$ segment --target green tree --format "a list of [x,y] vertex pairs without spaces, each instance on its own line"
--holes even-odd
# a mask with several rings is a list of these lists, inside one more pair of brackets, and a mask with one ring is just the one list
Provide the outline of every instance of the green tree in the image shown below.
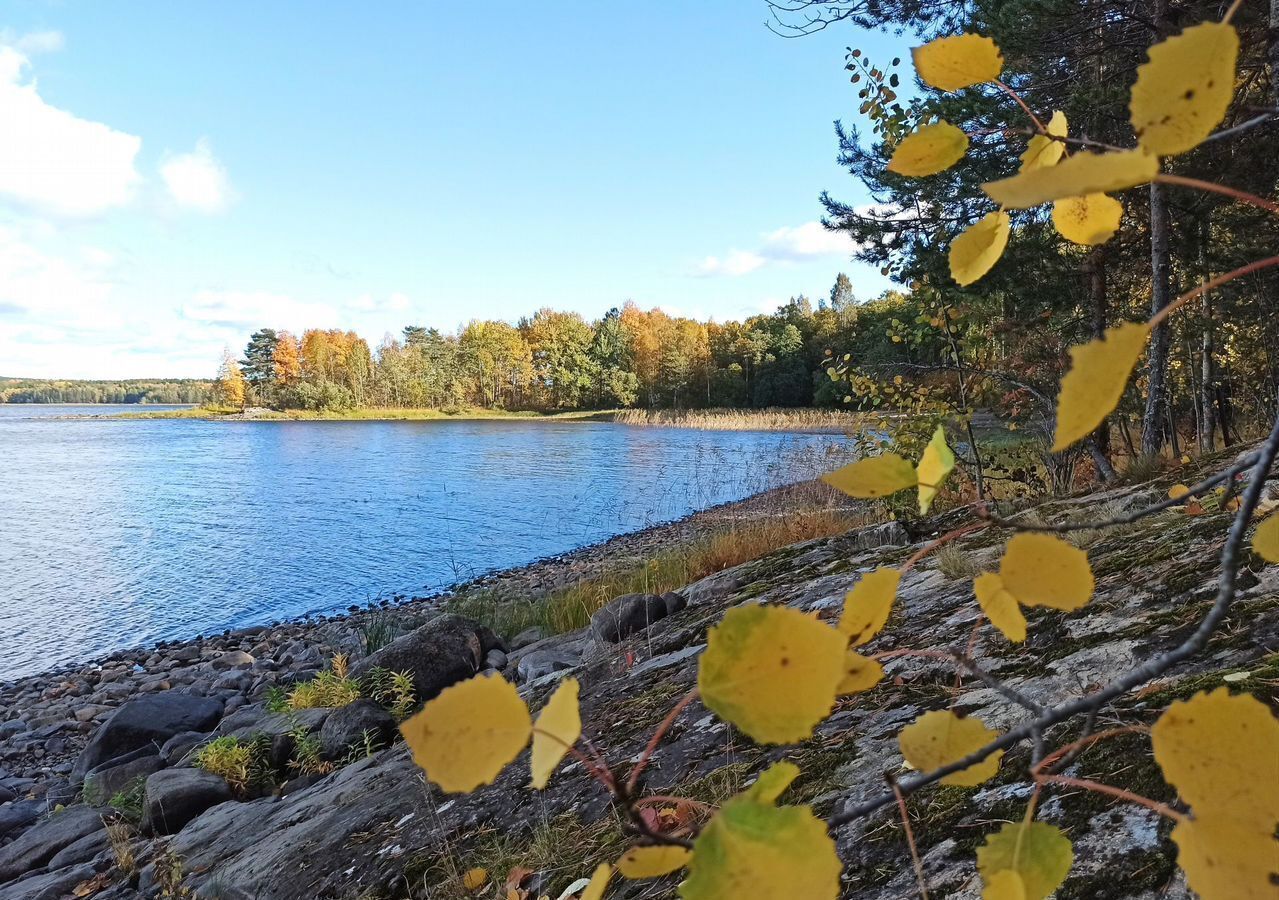
[[280,339],[274,329],[262,328],[253,333],[245,349],[244,357],[239,364],[244,377],[249,386],[254,397],[261,402],[267,401],[276,377],[276,367],[275,352]]

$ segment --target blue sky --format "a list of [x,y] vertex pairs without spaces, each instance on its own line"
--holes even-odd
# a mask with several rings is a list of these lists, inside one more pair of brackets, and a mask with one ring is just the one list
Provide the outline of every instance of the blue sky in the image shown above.
[[597,316],[626,300],[698,317],[737,318],[771,308],[793,294],[824,295],[838,271],[848,271],[863,298],[888,286],[873,268],[850,262],[851,246],[818,228],[820,190],[857,202],[863,191],[835,162],[834,118],[854,119],[858,100],[842,69],[844,46],[854,44],[882,57],[905,55],[906,41],[841,27],[807,39],[785,41],[766,30],[764,0],[627,3],[175,3],[62,1],[0,4],[0,120],[13,123],[0,144],[0,375],[82,377],[201,376],[213,372],[223,344],[239,349],[253,328],[354,327],[374,344],[409,323],[452,329],[474,317],[514,319],[545,304]]

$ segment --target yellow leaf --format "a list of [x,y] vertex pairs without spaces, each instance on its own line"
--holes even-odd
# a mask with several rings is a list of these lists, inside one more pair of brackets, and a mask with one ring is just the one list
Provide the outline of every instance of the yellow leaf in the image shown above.
[[1209,817],[1200,817],[1177,824],[1171,836],[1178,848],[1178,863],[1185,873],[1187,883],[1202,900],[1274,900],[1279,894],[1279,844],[1266,832],[1254,826],[1236,821],[1227,814],[1215,814]]
[[834,900],[839,894],[841,864],[824,822],[816,817],[808,807],[777,806],[746,793],[729,799],[696,839],[688,876],[678,889],[683,900]]
[[974,579],[974,591],[980,607],[991,622],[1007,639],[1015,643],[1021,643],[1026,639],[1027,623],[1016,598],[1005,589],[1000,575],[988,572],[980,575]]
[[1189,488],[1183,484],[1176,484],[1169,488],[1167,495],[1170,499],[1177,500],[1182,499],[1190,494]]
[[752,785],[740,795],[762,804],[773,805],[780,796],[800,774],[799,767],[788,761],[782,760],[771,765],[760,774]]
[[478,867],[468,870],[463,877],[463,887],[468,891],[475,891],[483,887],[488,881],[488,874],[486,869]]
[[983,191],[1000,206],[1015,209],[1026,209],[1061,198],[1126,189],[1151,181],[1159,171],[1158,159],[1139,150],[1098,154],[1079,152],[1052,167],[1038,168],[1004,179],[983,184]]
[[796,742],[810,736],[815,726],[829,714],[835,699],[837,686],[843,678],[846,637],[811,616],[787,607],[749,605],[732,608],[708,634],[708,645],[700,660],[698,681],[702,699],[708,708],[759,742],[779,744]]
[[912,49],[912,56],[917,73],[923,82],[940,90],[952,92],[968,87],[997,80],[1002,69],[1003,61],[999,48],[990,38],[974,34],[964,34],[934,40],[923,46]]
[[988,214],[965,230],[952,241],[948,257],[951,276],[959,285],[968,285],[978,280],[988,272],[1003,254],[1010,232],[1010,221],[1007,214],[1000,211]]
[[946,443],[943,427],[939,425],[925,449],[917,469],[917,479],[919,483],[919,506],[921,515],[927,513],[941,486],[955,465],[954,455]]
[[1077,197],[1064,198],[1054,202],[1052,213],[1053,224],[1060,235],[1071,242],[1085,246],[1102,244],[1108,241],[1119,228],[1123,211],[1123,204],[1101,192]]
[[601,900],[612,877],[613,871],[612,866],[606,863],[601,863],[595,870],[589,883],[581,895],[580,900]]
[[1140,145],[1152,154],[1166,156],[1186,152],[1201,143],[1224,118],[1233,97],[1239,41],[1235,28],[1228,24],[1206,21],[1151,47],[1148,62],[1139,67],[1130,100],[1131,121]]
[[1026,894],[1024,882],[1020,875],[1015,870],[1007,869],[995,873],[985,882],[981,900],[1026,900]]
[[1231,696],[1225,686],[1207,694],[1200,693],[1187,700],[1172,703],[1152,728],[1153,754],[1167,781],[1174,786],[1198,819],[1211,815],[1250,823],[1266,832],[1272,832],[1279,817],[1279,723],[1265,704],[1246,694]]
[[849,650],[846,654],[846,672],[837,689],[840,696],[864,692],[876,686],[882,679],[884,674],[882,666],[878,661],[860,654],[855,651]]
[[886,453],[879,456],[862,459],[822,476],[821,480],[841,491],[854,497],[864,499],[883,497],[917,485],[916,470],[912,464],[895,453]]
[[691,851],[681,846],[645,846],[630,848],[616,863],[617,869],[624,878],[633,880],[659,877],[678,870],[686,866],[691,856]]
[[1144,323],[1124,323],[1106,330],[1104,338],[1070,348],[1071,369],[1063,379],[1058,400],[1056,433],[1052,452],[1058,452],[1090,434],[1118,404],[1133,370],[1145,347],[1150,328]]
[[1056,110],[1045,128],[1047,135],[1039,134],[1032,137],[1020,158],[1021,162],[1020,171],[1024,172],[1056,165],[1064,153],[1066,145],[1064,141],[1054,139],[1050,136],[1063,137],[1067,136],[1067,122],[1065,114]]
[[576,679],[569,677],[562,680],[539,714],[534,726],[530,765],[532,773],[532,788],[544,789],[553,771],[581,736],[582,727],[578,702],[579,684]]
[[1058,828],[1041,822],[1021,823],[1005,824],[999,831],[991,834],[977,852],[977,866],[985,883],[989,885],[998,873],[1012,870],[1020,876],[1026,900],[1042,900],[1063,883],[1073,862],[1073,853],[1070,841]]
[[[999,735],[974,717],[962,718],[949,711],[932,711],[922,715],[903,729],[899,736],[899,745],[906,761],[917,770],[929,772],[959,760],[995,740]],[[962,786],[975,786],[994,776],[998,769],[1003,753],[997,750],[984,760],[941,779],[942,784]]]
[[1009,540],[1001,562],[1000,575],[1004,588],[1023,606],[1046,606],[1065,611],[1072,611],[1085,605],[1093,594],[1095,583],[1085,552],[1055,536],[1039,533],[1020,533]]
[[924,126],[906,136],[896,148],[887,167],[889,171],[905,176],[920,177],[932,175],[948,169],[963,157],[968,147],[968,137],[961,129],[944,121]]
[[498,676],[477,676],[446,689],[400,726],[415,761],[440,788],[447,792],[468,792],[493,781],[504,767],[515,759],[528,742],[532,723],[526,706],[513,685]]
[[1252,549],[1266,561],[1274,563],[1279,562],[1279,513],[1275,513],[1264,519],[1255,531],[1252,542]]
[[870,641],[880,632],[886,623],[892,608],[901,575],[896,569],[882,567],[862,577],[846,595],[838,629],[849,637],[852,646],[860,646]]

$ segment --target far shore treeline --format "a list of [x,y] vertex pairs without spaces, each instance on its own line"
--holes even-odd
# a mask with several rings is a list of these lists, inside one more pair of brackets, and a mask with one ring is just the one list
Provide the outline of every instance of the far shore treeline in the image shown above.
[[830,348],[856,349],[860,358],[874,357],[879,349],[893,355],[889,335],[896,321],[919,314],[912,299],[893,290],[859,305],[848,277],[841,273],[828,295],[815,304],[803,296],[793,298],[772,313],[723,323],[671,316],[659,309],[643,310],[631,302],[592,322],[577,313],[543,308],[515,323],[475,319],[453,334],[411,325],[373,349],[353,331],[310,329],[299,335],[264,327],[253,334],[240,359],[227,351],[214,385],[214,404],[231,407],[256,406],[324,411],[364,408],[466,408],[555,411],[575,409],[840,406],[846,393],[826,375]]
[[213,387],[212,381],[195,379],[54,380],[0,377],[0,403],[17,404],[161,404],[187,405],[207,402]]

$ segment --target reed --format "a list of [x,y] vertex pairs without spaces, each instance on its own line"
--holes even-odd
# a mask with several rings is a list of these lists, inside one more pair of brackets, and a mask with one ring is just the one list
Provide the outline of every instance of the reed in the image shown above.
[[787,431],[833,433],[857,432],[864,426],[864,416],[839,410],[799,408],[734,409],[728,408],[680,410],[661,409],[657,410],[628,409],[609,414],[612,421],[625,425],[677,427],[706,430]]

